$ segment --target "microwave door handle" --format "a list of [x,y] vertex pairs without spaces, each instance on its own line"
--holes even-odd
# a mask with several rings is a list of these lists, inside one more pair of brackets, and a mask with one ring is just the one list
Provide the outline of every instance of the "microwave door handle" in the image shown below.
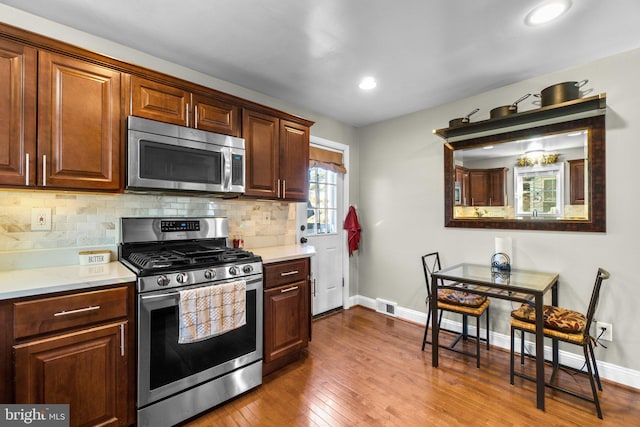
[[223,188],[226,192],[230,190],[232,170],[231,172],[232,165],[231,158],[231,150],[225,147],[222,152],[223,154],[223,172],[224,170],[223,177]]

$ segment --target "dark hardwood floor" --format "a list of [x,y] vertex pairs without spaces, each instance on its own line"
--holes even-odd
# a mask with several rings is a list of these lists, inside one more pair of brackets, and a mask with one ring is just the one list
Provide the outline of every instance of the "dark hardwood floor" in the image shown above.
[[[445,350],[440,351],[440,368],[431,368],[431,347],[421,351],[422,326],[385,316],[360,306],[313,321],[313,338],[306,357],[266,377],[262,386],[202,415],[186,424],[190,427],[221,426],[559,426],[640,426],[640,391],[604,381],[601,399],[604,420],[598,420],[593,404],[550,389],[546,393],[546,412],[536,409],[534,383],[517,378],[514,386],[509,385],[509,352],[500,349],[482,350],[481,368],[477,369],[473,359]],[[559,381],[589,391],[588,380],[581,375],[572,375],[563,372]]]

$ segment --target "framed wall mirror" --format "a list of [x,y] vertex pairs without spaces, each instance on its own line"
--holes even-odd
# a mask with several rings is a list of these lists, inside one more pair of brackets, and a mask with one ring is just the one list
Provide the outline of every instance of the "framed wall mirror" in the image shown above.
[[450,227],[600,232],[606,231],[605,138],[605,115],[589,117],[446,143],[444,147],[445,197],[445,226]]

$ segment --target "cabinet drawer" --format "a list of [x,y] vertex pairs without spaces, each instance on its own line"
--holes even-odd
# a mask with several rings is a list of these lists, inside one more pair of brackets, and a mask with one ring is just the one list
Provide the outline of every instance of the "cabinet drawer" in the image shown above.
[[76,327],[82,327],[94,323],[127,316],[127,287],[121,287],[117,288],[87,292],[57,297],[46,298],[23,302],[17,302],[13,304],[14,322],[14,339]]
[[307,257],[302,259],[296,260],[264,265],[265,277],[265,288],[271,288],[285,284],[307,279],[309,272],[308,261]]

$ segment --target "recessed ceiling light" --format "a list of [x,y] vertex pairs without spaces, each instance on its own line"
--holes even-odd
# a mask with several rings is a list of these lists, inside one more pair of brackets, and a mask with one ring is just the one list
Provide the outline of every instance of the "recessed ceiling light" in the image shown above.
[[571,0],[552,0],[550,1],[546,1],[535,8],[525,17],[525,23],[534,26],[545,24],[557,18],[567,11],[571,6]]
[[363,90],[370,90],[376,87],[377,86],[377,82],[376,81],[373,77],[369,76],[367,76],[362,79],[359,84],[359,88]]

